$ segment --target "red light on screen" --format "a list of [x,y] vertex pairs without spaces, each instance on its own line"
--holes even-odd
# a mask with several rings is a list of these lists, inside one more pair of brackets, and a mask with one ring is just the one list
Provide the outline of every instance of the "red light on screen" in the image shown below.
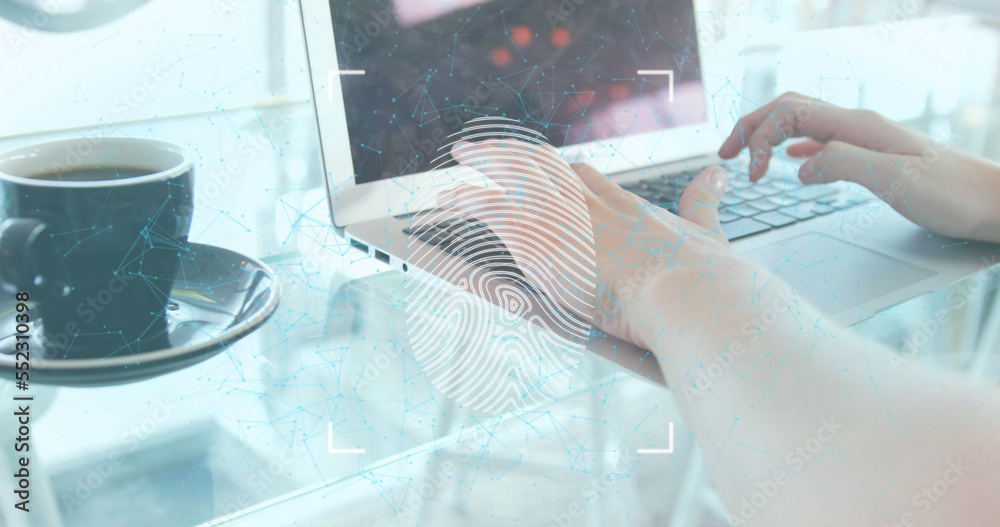
[[526,26],[520,25],[513,28],[513,29],[510,33],[511,40],[519,47],[524,47],[531,43],[533,36],[532,31]]
[[610,89],[609,94],[612,99],[618,101],[627,98],[630,94],[630,90],[625,85],[621,84],[614,84]]
[[504,67],[510,64],[511,60],[511,56],[510,52],[506,48],[498,47],[493,50],[491,55],[491,59],[493,63],[496,67]]
[[563,28],[557,28],[551,33],[550,38],[551,43],[557,48],[561,49],[565,47],[569,44],[570,40],[570,33],[567,29]]
[[592,90],[585,89],[577,93],[572,96],[573,103],[575,104],[577,108],[582,110],[585,109],[593,102],[595,94]]

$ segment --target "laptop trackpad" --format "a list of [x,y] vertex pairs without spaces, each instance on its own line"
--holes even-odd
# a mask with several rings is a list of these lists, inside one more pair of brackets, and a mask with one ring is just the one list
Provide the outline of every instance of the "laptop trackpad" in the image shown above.
[[788,240],[742,252],[743,256],[759,264],[793,286],[799,294],[829,315],[836,314],[921,281],[938,273],[932,270],[907,262],[819,233],[808,233]]

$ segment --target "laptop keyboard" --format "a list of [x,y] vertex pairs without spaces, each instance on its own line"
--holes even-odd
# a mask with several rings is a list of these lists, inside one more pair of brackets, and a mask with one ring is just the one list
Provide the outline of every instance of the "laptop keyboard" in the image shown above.
[[[722,230],[729,241],[772,229],[784,227],[817,216],[826,214],[872,200],[874,196],[865,192],[851,193],[836,185],[804,185],[796,178],[790,178],[771,172],[756,184],[750,182],[745,175],[731,180],[726,192],[719,204],[719,216]],[[678,175],[651,178],[621,185],[627,190],[645,199],[651,204],[677,214],[679,199],[698,171],[690,171]]]
[[[786,226],[821,215],[827,214],[875,199],[866,191],[851,192],[838,185],[804,185],[799,180],[771,172],[756,184],[749,182],[745,175],[732,179],[719,205],[721,227],[726,237],[731,240]],[[454,255],[463,257],[470,263],[496,271],[506,271],[520,278],[520,282],[529,287],[506,246],[485,224],[473,219],[456,219],[407,227],[402,231]],[[656,177],[621,185],[627,190],[643,198],[652,204],[676,214],[680,197],[698,171],[690,171],[666,177]]]
[[488,267],[491,271],[511,273],[516,280],[523,281],[524,277],[509,250],[496,234],[484,223],[471,219],[456,219],[411,226],[403,229],[405,234],[417,237],[424,242],[435,246],[448,253],[465,258],[468,262],[481,267]]

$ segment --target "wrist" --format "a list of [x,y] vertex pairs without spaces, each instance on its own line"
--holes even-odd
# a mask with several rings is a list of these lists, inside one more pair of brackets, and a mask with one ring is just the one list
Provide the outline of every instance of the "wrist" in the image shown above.
[[[749,262],[736,257],[709,276],[701,276],[683,296],[670,296],[648,291],[643,297],[653,299],[649,311],[657,313],[653,323],[645,324],[641,329],[640,340],[661,359],[698,360],[723,352],[737,353],[752,349],[770,348],[774,341],[793,327],[797,328],[806,323],[812,325],[818,322],[812,308],[799,298],[795,289]],[[650,282],[650,289],[663,288],[665,278],[655,277]]]

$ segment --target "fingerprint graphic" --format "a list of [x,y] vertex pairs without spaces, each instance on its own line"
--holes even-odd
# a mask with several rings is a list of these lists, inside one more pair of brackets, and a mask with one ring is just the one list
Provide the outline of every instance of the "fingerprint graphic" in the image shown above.
[[[470,121],[440,149],[430,183],[422,186],[413,202],[415,207],[437,202],[437,195],[461,182],[469,183],[456,194],[448,207],[416,215],[411,221],[408,259],[411,263],[404,295],[411,350],[436,388],[456,402],[478,412],[494,415],[546,403],[569,390],[590,334],[596,294],[596,274],[593,232],[581,183],[571,168],[541,136],[512,119],[489,117]],[[460,165],[441,168],[453,158]]]

